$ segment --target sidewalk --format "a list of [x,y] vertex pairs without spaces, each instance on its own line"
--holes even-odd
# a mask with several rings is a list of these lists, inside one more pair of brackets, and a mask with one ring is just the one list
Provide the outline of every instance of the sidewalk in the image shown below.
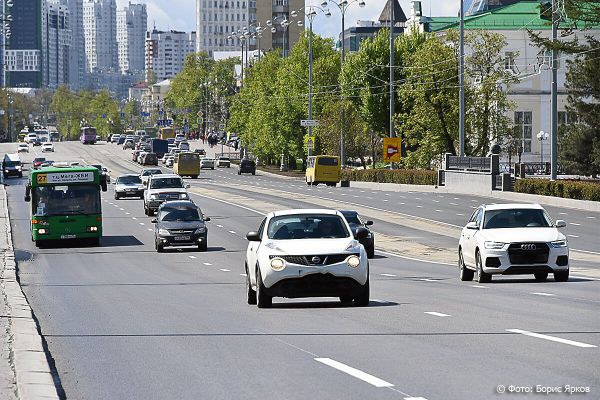
[[21,399],[25,400],[34,399],[58,399],[57,393],[37,325],[28,302],[21,289],[16,276],[16,263],[12,241],[12,232],[9,217],[7,195],[4,185],[0,184],[0,335],[0,341],[2,345],[0,361],[0,399]]

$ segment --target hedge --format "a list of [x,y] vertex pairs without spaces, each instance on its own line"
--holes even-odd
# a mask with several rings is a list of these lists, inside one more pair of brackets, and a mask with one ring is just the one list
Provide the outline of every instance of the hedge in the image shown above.
[[437,179],[437,175],[436,171],[426,170],[416,170],[402,169],[398,170],[378,169],[356,169],[352,170],[342,170],[342,180],[387,183],[423,185],[436,185]]
[[515,192],[534,194],[581,200],[600,201],[600,183],[595,182],[575,181],[564,180],[558,181],[554,181],[539,179],[518,179],[515,184]]

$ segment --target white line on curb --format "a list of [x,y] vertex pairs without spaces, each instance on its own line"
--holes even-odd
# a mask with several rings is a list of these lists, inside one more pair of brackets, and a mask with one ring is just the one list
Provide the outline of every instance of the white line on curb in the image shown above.
[[361,380],[370,384],[376,387],[393,387],[394,385],[381,379],[367,373],[354,368],[329,358],[315,358],[315,360]]
[[570,340],[561,338],[532,332],[519,329],[506,329],[506,331],[519,334],[542,339],[561,343],[584,348],[596,348],[597,346],[580,342]]

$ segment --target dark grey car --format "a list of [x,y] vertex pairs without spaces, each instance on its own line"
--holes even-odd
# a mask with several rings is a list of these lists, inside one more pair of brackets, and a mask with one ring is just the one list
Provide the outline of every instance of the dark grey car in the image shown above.
[[191,201],[169,201],[161,204],[157,211],[157,217],[151,221],[155,224],[155,247],[158,252],[163,252],[165,247],[174,246],[197,246],[200,251],[207,251],[207,234],[208,230],[205,222],[210,221],[210,218],[204,217],[200,208]]
[[339,210],[343,215],[352,229],[353,233],[356,233],[356,229],[360,227],[366,228],[369,232],[365,238],[359,239],[359,242],[364,246],[367,253],[368,258],[374,258],[374,244],[375,240],[373,234],[368,227],[374,224],[372,220],[364,221],[356,211],[346,210]]

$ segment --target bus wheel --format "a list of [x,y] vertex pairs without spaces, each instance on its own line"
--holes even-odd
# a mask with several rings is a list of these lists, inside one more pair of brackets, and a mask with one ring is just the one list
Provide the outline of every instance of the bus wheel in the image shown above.
[[100,238],[96,237],[97,238],[91,238],[89,242],[90,242],[90,245],[96,247],[100,246]]

